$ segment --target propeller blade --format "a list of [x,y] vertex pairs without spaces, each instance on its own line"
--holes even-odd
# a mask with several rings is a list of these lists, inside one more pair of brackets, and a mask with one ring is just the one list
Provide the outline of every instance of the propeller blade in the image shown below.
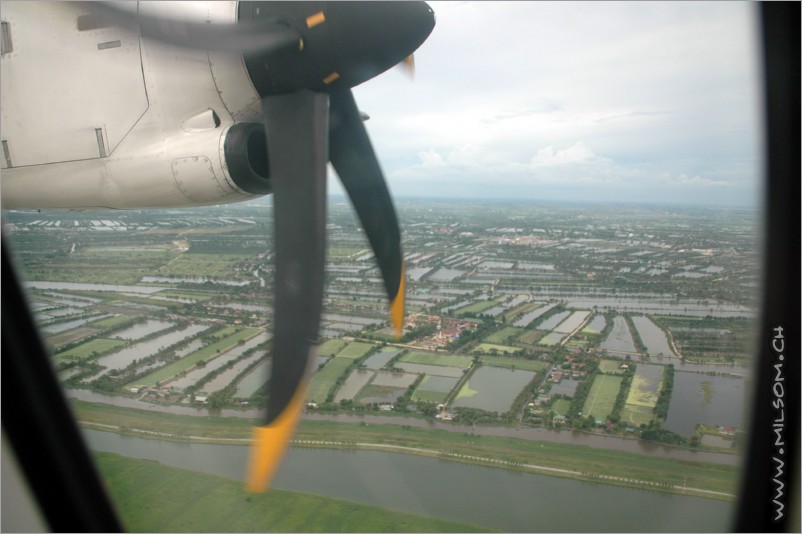
[[415,63],[414,54],[411,54],[400,63],[397,65],[410,79],[414,79],[415,73]]
[[110,2],[94,2],[90,1],[81,3],[93,15],[95,20],[82,23],[92,25],[96,27],[117,26],[140,31],[141,35],[165,43],[177,46],[197,49],[251,53],[270,53],[283,50],[302,48],[302,36],[295,29],[279,24],[264,21],[256,23],[250,22],[240,22],[236,24],[210,24],[169,19],[140,14],[117,6]]
[[384,280],[385,288],[391,304],[390,312],[393,325],[399,338],[403,327],[405,296],[405,272],[399,227],[394,207],[385,180],[351,91],[345,90],[331,93],[331,128],[329,144],[330,159],[357,212],[375,255]]
[[272,368],[269,387],[266,424],[255,428],[247,478],[248,491],[258,492],[265,490],[283,454],[303,407],[307,390],[306,369],[314,356],[321,313],[324,276],[326,205],[326,167],[328,159],[328,141],[329,95],[302,90],[292,93],[262,98],[262,113],[266,131],[269,172],[273,192],[276,271]]

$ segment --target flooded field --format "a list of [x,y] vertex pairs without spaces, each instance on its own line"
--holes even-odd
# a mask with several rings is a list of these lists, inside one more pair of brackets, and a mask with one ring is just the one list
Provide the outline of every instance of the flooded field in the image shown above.
[[474,408],[501,413],[508,411],[519,392],[536,376],[535,372],[516,369],[516,370],[498,367],[484,366],[477,369],[459,392],[451,405],[452,408],[464,407],[469,408]]
[[631,384],[629,393],[625,404],[654,408],[656,405],[659,394],[659,390],[663,375],[664,367],[658,365],[638,364]]
[[512,324],[517,327],[526,327],[534,321],[558,305],[556,302],[552,304],[545,305],[530,312],[526,314],[519,319]]
[[467,273],[461,270],[444,268],[441,268],[430,275],[429,279],[430,281],[437,282],[449,282],[454,280]]
[[247,398],[254,394],[256,391],[267,383],[272,363],[272,360],[266,359],[256,366],[249,374],[239,381],[236,387],[235,397],[240,398]]
[[644,345],[646,346],[647,352],[650,356],[654,356],[661,355],[670,357],[675,355],[669,344],[665,332],[652,322],[648,317],[642,316],[633,316],[632,320]]
[[165,330],[175,325],[175,323],[150,319],[143,323],[135,325],[109,336],[116,339],[123,339],[131,341],[138,340],[145,337],[163,330]]
[[562,311],[544,320],[537,325],[537,329],[542,330],[552,330],[557,327],[560,323],[568,317],[572,313],[569,311]]
[[554,395],[564,395],[569,397],[573,397],[580,382],[576,380],[568,379],[564,379],[557,383],[553,383],[549,392]]
[[613,328],[608,338],[603,341],[600,346],[602,349],[610,351],[614,353],[638,353],[627,323],[624,317],[619,315],[614,318],[613,324]]
[[334,402],[339,402],[342,400],[350,400],[354,398],[364,386],[365,386],[375,377],[375,371],[362,369],[357,369],[350,374],[338,391],[334,398]]
[[682,435],[687,436],[692,434],[696,424],[724,426],[743,428],[744,420],[746,393],[745,380],[739,378],[682,372],[677,371],[674,376],[673,392],[666,421],[665,428]]
[[426,375],[416,389],[412,396],[412,400],[417,400],[440,403],[444,401],[446,397],[457,384],[459,380],[458,378],[440,377]]
[[402,352],[402,349],[390,349],[384,348],[379,352],[369,357],[364,361],[364,365],[369,369],[375,370],[383,368],[390,360]]
[[674,302],[669,299],[653,299],[647,300],[610,297],[596,297],[591,299],[580,296],[574,297],[568,296],[565,303],[567,307],[582,309],[589,309],[595,307],[602,309],[616,310],[620,312],[638,312],[653,315],[676,315],[702,317],[708,316],[717,317],[756,317],[755,310],[747,307],[735,304],[701,304],[695,301]]
[[394,364],[394,366],[409,373],[424,374],[435,376],[443,376],[460,378],[463,374],[463,369],[455,367],[404,362],[401,361]]
[[565,333],[571,333],[585,321],[591,312],[587,311],[576,311],[554,328],[554,332]]
[[148,341],[135,344],[110,355],[99,358],[98,363],[107,368],[102,374],[114,369],[122,369],[134,361],[140,359],[147,357],[187,339],[193,337],[207,329],[208,325],[195,324],[179,330],[160,336]]
[[384,386],[398,388],[406,388],[413,384],[418,377],[418,374],[404,373],[399,373],[387,371],[377,371],[372,384],[378,386]]
[[102,314],[100,315],[94,315],[89,317],[52,324],[47,325],[40,328],[41,331],[48,335],[51,334],[56,334],[73,329],[94,321],[103,319],[113,316],[110,314]]
[[149,295],[164,290],[164,287],[155,287],[127,285],[93,284],[86,283],[68,282],[31,281],[22,283],[26,287],[35,289],[54,290],[83,291],[116,292],[121,293],[132,293]]
[[597,314],[582,330],[583,333],[596,334],[600,333],[606,326],[606,319],[602,314]]

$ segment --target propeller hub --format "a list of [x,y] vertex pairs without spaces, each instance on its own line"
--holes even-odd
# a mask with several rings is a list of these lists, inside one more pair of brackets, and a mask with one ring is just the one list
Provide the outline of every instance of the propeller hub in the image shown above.
[[289,27],[302,36],[298,47],[262,53],[244,54],[245,63],[255,87],[261,96],[279,94],[305,89],[321,92],[331,92],[352,88],[402,62],[422,44],[434,28],[435,19],[433,10],[424,2],[293,2],[239,2],[239,21],[262,22]]

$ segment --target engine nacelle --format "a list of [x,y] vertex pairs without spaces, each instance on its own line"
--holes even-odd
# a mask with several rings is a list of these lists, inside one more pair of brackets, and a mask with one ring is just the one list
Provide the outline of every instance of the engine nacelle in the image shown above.
[[247,193],[264,195],[271,192],[265,129],[263,125],[258,123],[239,123],[230,127],[226,133],[223,142],[223,158],[227,168],[228,174],[237,187]]

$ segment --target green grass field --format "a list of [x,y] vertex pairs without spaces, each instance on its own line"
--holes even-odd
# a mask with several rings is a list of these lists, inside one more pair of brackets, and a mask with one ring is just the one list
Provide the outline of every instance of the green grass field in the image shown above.
[[534,344],[544,335],[544,331],[527,330],[517,338],[518,343],[530,344]]
[[484,338],[484,342],[492,344],[503,344],[518,336],[524,331],[522,328],[512,327],[506,327]]
[[[136,381],[126,385],[127,388],[135,385],[144,386],[154,386],[158,382],[162,382],[171,378],[183,371],[191,368],[201,361],[207,361],[230,349],[238,344],[240,340],[247,340],[263,330],[255,327],[246,327],[204,348],[158,370]],[[228,327],[224,332],[230,330]]]
[[404,362],[424,364],[436,365],[466,369],[471,366],[473,360],[470,356],[436,354],[420,352],[409,352],[399,359]]
[[61,353],[56,355],[54,359],[56,363],[64,361],[80,361],[90,358],[94,352],[100,354],[126,343],[124,340],[108,339],[97,338]]
[[331,339],[327,341],[318,347],[318,355],[323,356],[334,356],[348,344],[347,341],[340,339]]
[[627,403],[621,411],[621,421],[625,423],[631,423],[637,426],[644,424],[648,424],[654,417],[653,409],[649,407],[639,406],[628,404]]
[[479,301],[464,307],[455,311],[456,315],[461,316],[467,313],[474,313],[479,314],[497,305],[500,299],[493,299],[488,301]]
[[128,458],[114,454],[97,452],[94,457],[126,530],[134,532],[460,532],[477,531],[476,527],[331,498],[275,489],[259,494],[246,493],[241,481],[175,468],[152,461]]
[[553,402],[551,407],[551,411],[554,411],[556,415],[561,415],[566,416],[570,408],[571,401],[567,399],[559,399]]
[[415,390],[415,391],[411,397],[411,401],[419,401],[437,403],[442,403],[445,399],[448,396],[449,392],[440,392],[427,390],[423,390],[419,388]]
[[602,359],[599,364],[599,368],[602,373],[609,374],[618,374],[616,375],[624,374],[625,369],[620,369],[619,366],[628,363],[620,360],[616,360]]
[[189,252],[182,254],[159,269],[160,274],[197,277],[223,277],[242,278],[233,265],[254,258],[248,255],[228,254],[216,254],[194,253]]
[[352,365],[353,360],[347,358],[333,357],[324,366],[313,375],[307,396],[307,401],[314,402],[325,402],[330,391],[335,384],[336,380]]
[[520,358],[489,356],[482,356],[481,360],[483,364],[492,366],[512,368],[534,371],[540,371],[544,369],[548,366],[547,362],[535,360],[529,360]]
[[470,352],[475,353],[489,353],[493,350],[500,353],[513,353],[522,350],[516,347],[496,344],[486,343],[481,343]]
[[600,374],[596,376],[586,399],[582,412],[583,416],[591,415],[595,417],[606,418],[612,412],[623,378],[619,376],[615,376]]
[[160,297],[168,297],[193,300],[199,302],[204,302],[212,299],[215,295],[198,292],[188,291],[169,290],[156,293]]
[[336,354],[337,358],[357,359],[363,356],[376,346],[372,344],[360,342],[351,342],[348,346],[341,350]]
[[118,315],[118,316],[107,318],[90,324],[92,327],[97,328],[104,329],[116,327],[131,321],[134,318],[129,316],[123,315]]

